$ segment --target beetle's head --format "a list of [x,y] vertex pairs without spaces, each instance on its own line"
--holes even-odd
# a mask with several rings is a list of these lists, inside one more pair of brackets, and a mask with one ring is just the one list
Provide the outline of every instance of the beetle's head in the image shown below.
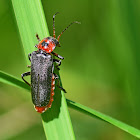
[[48,53],[51,53],[55,48],[56,47],[60,47],[60,45],[59,41],[55,38],[51,37],[46,37],[48,38],[44,38],[44,39],[40,41],[38,45],[36,45],[37,48],[45,51]]

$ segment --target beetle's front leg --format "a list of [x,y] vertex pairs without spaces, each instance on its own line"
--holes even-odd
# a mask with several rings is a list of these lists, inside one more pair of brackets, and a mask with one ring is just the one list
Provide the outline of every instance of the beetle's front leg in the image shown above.
[[57,83],[58,88],[59,88],[65,92],[63,93],[67,93],[65,89],[64,88],[60,86],[60,82],[59,77],[57,74],[53,73],[55,78],[58,82],[58,85]]
[[51,53],[60,59],[64,60],[63,59],[65,58],[63,57],[58,54],[54,52],[51,52]]
[[40,39],[38,34],[36,34],[36,39],[37,37],[38,42],[40,42]]
[[31,72],[26,72],[22,74],[21,75],[21,76],[25,83],[29,85],[30,87],[31,85],[31,84],[27,82],[24,78],[26,76],[32,75],[31,74]]

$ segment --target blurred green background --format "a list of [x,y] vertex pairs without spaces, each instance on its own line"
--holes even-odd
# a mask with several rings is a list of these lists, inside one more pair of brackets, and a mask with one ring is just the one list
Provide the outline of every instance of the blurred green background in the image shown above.
[[[61,13],[56,16],[56,34],[59,35],[62,30],[73,21],[81,21],[80,25],[76,24],[71,26],[60,38],[61,48],[56,48],[55,52],[65,57],[65,59],[62,63],[60,73],[63,86],[67,91],[66,98],[70,99],[109,115],[128,124],[140,129],[140,85],[140,51],[139,47],[140,41],[140,0],[109,0],[105,1],[101,0],[78,0],[64,1],[66,0],[52,1],[42,0],[44,10],[50,33],[52,36],[52,17],[54,13],[59,12]],[[0,140],[23,140],[27,139],[42,140],[46,140],[41,122],[41,118],[39,114],[35,112],[32,104],[30,95],[27,91],[0,83]],[[0,69],[19,78],[20,78],[20,74],[30,70],[26,67],[25,57],[22,46],[11,2],[10,0],[0,0],[0,38],[1,42],[0,49]],[[81,113],[75,110],[69,109],[76,137],[77,140],[136,140],[136,138],[109,124]]]

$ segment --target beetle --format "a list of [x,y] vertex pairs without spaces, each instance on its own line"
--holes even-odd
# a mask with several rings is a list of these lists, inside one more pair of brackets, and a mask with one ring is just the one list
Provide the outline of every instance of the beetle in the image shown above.
[[[28,55],[28,57],[31,63],[31,66],[26,66],[30,68],[31,68],[31,72],[26,72],[22,74],[21,75],[21,76],[25,83],[32,87],[31,88],[32,101],[37,112],[41,113],[45,112],[48,108],[51,108],[53,100],[55,85],[55,79],[58,80],[58,84],[57,86],[66,93],[66,90],[59,85],[59,79],[58,75],[54,73],[54,62],[58,63],[57,64],[55,67],[59,70],[59,66],[61,65],[61,61],[65,58],[52,51],[56,48],[54,47],[60,47],[60,45],[59,40],[61,35],[74,23],[80,23],[76,21],[75,21],[65,28],[56,39],[55,30],[55,17],[58,12],[57,13],[53,15],[53,38],[52,36],[45,38],[42,40],[41,41],[37,33],[36,36],[36,37],[39,43],[34,46],[39,49],[36,51],[34,51]],[[31,75],[31,84],[27,82],[24,78],[26,76],[28,76]],[[56,59],[53,59],[53,55],[59,58],[60,60]]]

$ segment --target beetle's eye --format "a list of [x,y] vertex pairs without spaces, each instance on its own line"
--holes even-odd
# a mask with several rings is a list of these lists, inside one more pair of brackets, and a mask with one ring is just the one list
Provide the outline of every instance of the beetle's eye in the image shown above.
[[43,47],[44,45],[45,47],[45,41],[44,41],[41,43]]

